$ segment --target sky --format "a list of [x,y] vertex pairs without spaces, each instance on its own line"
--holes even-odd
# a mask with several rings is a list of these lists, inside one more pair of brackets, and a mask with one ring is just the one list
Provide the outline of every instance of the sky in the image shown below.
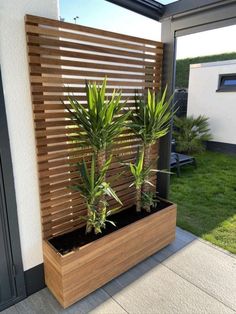
[[[153,20],[140,15],[103,0],[60,0],[60,16],[66,20],[64,21],[75,23],[74,19],[77,15],[79,17],[76,22],[79,24],[111,31],[160,41],[161,39],[161,24]],[[236,40],[231,40],[236,38],[236,25],[232,26],[205,32],[203,32],[178,38],[177,47],[177,59],[223,53],[228,52],[236,52]],[[162,0],[162,3],[166,4],[174,0]]]
[[236,25],[232,26],[226,27],[209,31],[202,32],[186,36],[179,37],[177,41],[177,59],[192,57],[203,56],[215,54],[227,53],[232,52],[236,52]]

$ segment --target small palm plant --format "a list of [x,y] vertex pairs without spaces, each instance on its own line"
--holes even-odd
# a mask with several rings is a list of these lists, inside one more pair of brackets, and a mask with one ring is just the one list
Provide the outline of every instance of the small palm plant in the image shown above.
[[122,205],[122,203],[118,197],[115,192],[111,187],[109,183],[106,182],[105,177],[107,171],[109,167],[111,162],[112,156],[107,160],[106,160],[99,173],[96,172],[95,165],[95,158],[93,154],[90,171],[85,161],[78,165],[78,167],[82,183],[71,187],[72,189],[80,192],[82,196],[86,199],[87,207],[87,216],[82,218],[82,219],[87,221],[86,230],[86,234],[94,230],[95,234],[100,233],[102,228],[105,228],[106,221],[114,225],[115,224],[111,221],[106,218],[116,210],[107,210],[107,202],[100,197],[106,195],[112,197],[120,204]]
[[196,118],[192,116],[186,117],[174,117],[174,124],[176,129],[173,133],[176,141],[176,145],[177,151],[183,152],[191,154],[192,153],[201,152],[205,150],[204,142],[209,141],[212,137],[210,133],[208,118],[200,115]]
[[[136,100],[136,110],[131,113],[131,122],[129,126],[135,134],[141,138],[142,142],[143,149],[144,155],[144,159],[143,166],[145,172],[150,167],[151,157],[151,148],[154,143],[160,138],[164,136],[169,132],[172,118],[174,114],[171,104],[173,97],[172,95],[167,101],[167,86],[162,95],[156,98],[155,92],[151,93],[149,89],[148,91],[147,100],[140,99],[140,98]],[[146,182],[150,181],[148,173],[146,180],[143,185],[143,191],[146,195],[150,194],[150,185]],[[149,212],[150,210],[150,205],[147,203],[144,207],[145,210]]]

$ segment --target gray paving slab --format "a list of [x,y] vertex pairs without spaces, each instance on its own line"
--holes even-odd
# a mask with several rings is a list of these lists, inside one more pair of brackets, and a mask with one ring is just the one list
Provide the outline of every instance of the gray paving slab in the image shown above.
[[1,314],[3,313],[6,314],[19,314],[15,307],[16,306],[13,306],[1,312]]
[[199,238],[195,235],[189,232],[178,227],[176,227],[176,237],[181,239],[183,241],[190,242],[195,239],[197,239]]
[[202,240],[191,234],[177,227],[176,239],[173,243],[111,282],[82,300],[65,310],[59,304],[47,289],[42,290],[3,312],[1,314],[82,314],[86,313],[105,314],[122,314],[126,313],[135,314],[176,314],[174,313],[183,314],[227,314],[236,313],[236,269],[236,257]]
[[[46,288],[33,295],[21,302],[15,305],[15,307],[20,314],[69,314],[83,314],[87,313],[102,314],[122,314],[126,313],[103,289],[99,289],[82,300],[64,310],[52,295],[47,288]],[[14,314],[10,312],[6,313],[2,312],[5,314]]]
[[176,240],[153,256],[157,256],[158,261],[160,261],[161,262],[177,252],[182,249],[186,246],[190,244],[191,242],[196,240],[197,239],[195,236],[187,234],[183,234],[178,228],[176,232]]
[[108,293],[112,295],[115,300],[130,314],[144,314],[148,313],[165,314],[172,314],[176,313],[180,314],[184,313],[193,314],[199,314],[203,313],[216,314],[232,314],[235,312],[214,298],[205,293],[164,266],[160,264],[153,258],[149,258],[149,259],[122,275],[105,286],[104,288]]
[[[236,258],[229,254],[217,249],[214,247],[196,239],[174,254],[163,260],[163,252],[154,255],[154,258],[173,271],[196,286],[219,300],[236,311]],[[167,246],[166,251],[170,250]]]

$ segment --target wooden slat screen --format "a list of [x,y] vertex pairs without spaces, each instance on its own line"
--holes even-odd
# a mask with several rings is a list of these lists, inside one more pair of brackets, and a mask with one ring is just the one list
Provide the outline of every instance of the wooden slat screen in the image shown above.
[[[83,159],[90,160],[91,156],[91,148],[80,147],[71,141],[70,132],[74,129],[62,101],[67,101],[67,97],[72,94],[82,103],[86,101],[85,92],[85,81],[96,81],[99,85],[106,75],[108,82],[108,92],[111,93],[114,88],[121,88],[125,99],[128,98],[127,106],[132,109],[135,93],[143,94],[148,88],[155,90],[160,87],[163,46],[160,42],[129,36],[59,21],[35,16],[27,15],[25,20],[31,88],[37,151],[43,237],[48,238],[70,231],[81,225],[80,216],[86,214],[86,208],[84,202],[79,193],[71,190],[68,186],[74,181],[78,180],[78,175],[76,163]],[[138,138],[128,130],[125,130],[121,137],[117,138],[112,150],[113,161],[107,177],[111,177],[124,169],[120,162],[121,159],[127,162],[134,160],[140,142]],[[133,188],[129,188],[132,179],[127,170],[113,185],[126,208],[134,204],[135,192]],[[156,163],[157,149],[156,145],[153,149],[153,162]],[[111,200],[110,205],[115,205],[115,201]]]

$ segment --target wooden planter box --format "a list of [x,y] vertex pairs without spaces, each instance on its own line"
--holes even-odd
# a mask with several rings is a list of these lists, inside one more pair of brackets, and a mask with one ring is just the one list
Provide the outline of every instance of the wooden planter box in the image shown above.
[[169,244],[175,239],[176,217],[176,205],[171,203],[168,207],[150,215],[127,226],[120,229],[65,255],[61,255],[48,241],[44,241],[43,247],[44,251],[45,281],[48,287],[63,307],[65,308],[79,300],[143,260]]

